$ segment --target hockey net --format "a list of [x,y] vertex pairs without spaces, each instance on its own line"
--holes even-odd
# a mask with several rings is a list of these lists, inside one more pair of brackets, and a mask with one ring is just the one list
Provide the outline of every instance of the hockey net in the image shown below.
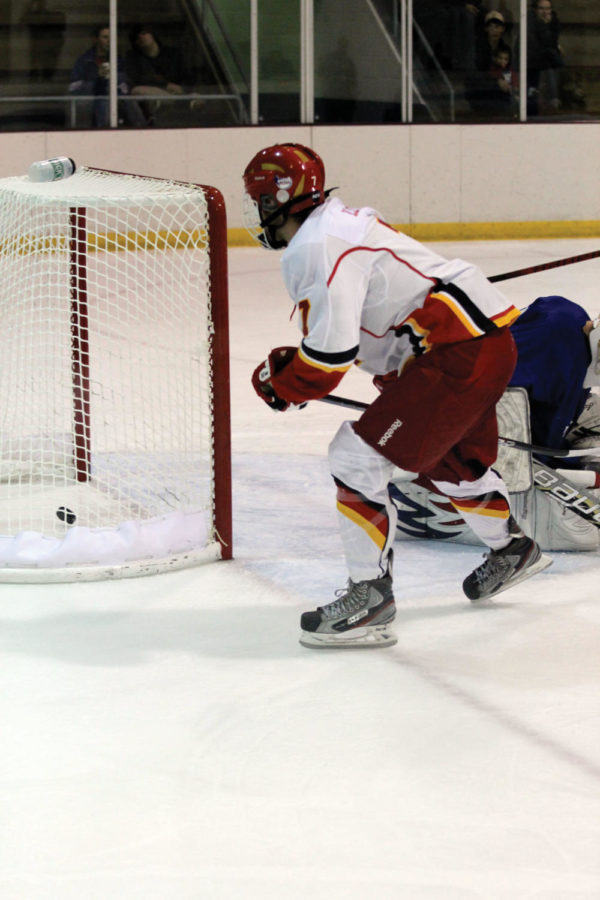
[[151,573],[231,556],[231,531],[226,221],[223,199],[214,188],[83,168],[64,181],[36,185],[24,177],[0,179],[0,292],[2,307],[0,382],[0,581],[86,580]]

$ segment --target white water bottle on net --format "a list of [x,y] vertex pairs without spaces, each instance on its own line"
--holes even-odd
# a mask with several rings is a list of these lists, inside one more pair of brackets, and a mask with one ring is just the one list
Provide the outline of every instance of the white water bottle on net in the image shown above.
[[56,157],[45,160],[37,161],[31,164],[28,171],[28,177],[30,181],[37,182],[48,182],[70,177],[75,172],[76,168],[74,160],[69,157]]
[[231,556],[230,446],[226,220],[222,195],[214,188],[83,168],[67,179],[35,184],[27,176],[0,179],[0,292],[3,314],[0,354],[0,581],[40,581],[89,579],[147,574]]

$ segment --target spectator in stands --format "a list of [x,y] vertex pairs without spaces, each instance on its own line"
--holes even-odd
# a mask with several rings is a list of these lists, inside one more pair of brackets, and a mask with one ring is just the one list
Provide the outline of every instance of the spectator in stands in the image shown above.
[[477,33],[476,44],[475,66],[478,71],[488,72],[493,64],[494,57],[499,50],[511,50],[506,38],[506,25],[503,14],[496,10],[492,10],[485,15],[483,26]]
[[560,94],[561,71],[564,66],[563,53],[559,43],[560,24],[557,15],[553,9],[551,0],[533,0],[533,5],[529,16],[527,28],[527,67],[528,113],[535,116],[545,109],[556,110],[561,107]]
[[499,47],[496,52],[490,72],[491,77],[495,80],[499,89],[504,96],[508,97],[513,105],[517,98],[518,90],[518,76],[512,66],[512,55],[511,50],[507,47]]
[[[142,96],[149,95],[180,95],[189,92],[192,88],[193,79],[186,67],[182,53],[178,49],[165,46],[156,36],[152,28],[145,25],[138,25],[131,30],[130,35],[131,50],[127,53],[125,63],[127,77],[132,95]],[[151,124],[157,104],[143,103],[148,119]]]
[[[105,128],[109,126],[109,105],[108,96],[110,73],[109,51],[110,33],[108,25],[102,25],[95,28],[92,33],[94,44],[76,60],[70,73],[69,93],[79,95],[92,95],[98,99],[93,100],[92,115],[92,127]],[[136,127],[145,126],[145,119],[137,102],[123,100],[118,107],[119,123],[126,122]],[[128,91],[123,61],[119,56],[117,62],[117,91],[120,96],[126,95]]]
[[481,0],[445,0],[449,26],[449,42],[451,65],[453,71],[460,72],[466,72],[472,69],[475,60],[476,38],[485,10]]
[[502,14],[494,9],[485,15],[484,28],[478,38],[475,69],[465,78],[465,96],[474,112],[484,114],[510,116],[516,113],[515,91],[516,87],[516,76],[511,67],[512,52],[510,47],[504,38],[505,32],[505,22]]
[[517,74],[513,71],[511,63],[511,50],[506,46],[499,46],[493,58],[492,64],[488,72],[479,73],[478,90],[469,98],[473,110],[490,116],[515,117],[518,113],[518,106],[517,97],[518,83]]

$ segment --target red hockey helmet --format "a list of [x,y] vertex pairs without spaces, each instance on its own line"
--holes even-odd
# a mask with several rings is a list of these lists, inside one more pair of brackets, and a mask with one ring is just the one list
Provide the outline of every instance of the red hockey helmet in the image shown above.
[[324,189],[325,171],[323,161],[317,153],[304,145],[292,143],[282,143],[265,148],[257,153],[246,167],[244,174],[245,193],[244,218],[247,229],[261,244],[277,249],[286,244],[276,240],[272,224],[276,219],[281,225],[280,216],[284,222],[288,216],[319,205],[326,199],[327,193]]

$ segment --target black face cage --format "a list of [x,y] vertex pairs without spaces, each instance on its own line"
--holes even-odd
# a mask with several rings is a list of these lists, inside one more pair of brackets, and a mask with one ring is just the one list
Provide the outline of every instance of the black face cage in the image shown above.
[[[268,210],[264,210],[264,202],[261,198],[261,203],[259,209],[261,226],[265,228],[269,227],[279,216],[284,215],[284,223],[290,214],[293,214],[292,207],[297,204],[301,203],[310,198],[312,201],[312,206],[306,209],[307,215],[316,206],[320,205],[329,195],[334,188],[323,192],[315,190],[292,198],[280,205],[276,209],[269,213]],[[271,195],[265,195],[265,200],[274,200]],[[267,212],[266,218],[263,218],[263,211]],[[304,210],[299,211],[304,213]]]

